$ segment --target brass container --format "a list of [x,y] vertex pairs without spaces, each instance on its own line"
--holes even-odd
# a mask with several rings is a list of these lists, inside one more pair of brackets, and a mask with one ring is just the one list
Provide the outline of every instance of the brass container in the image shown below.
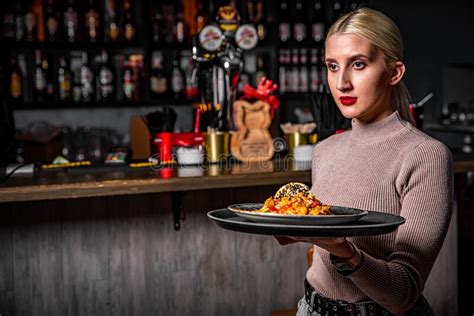
[[293,156],[294,154],[294,148],[298,146],[305,145],[310,143],[310,134],[300,133],[289,133],[284,135],[285,137],[286,144],[287,146],[288,154]]
[[205,133],[205,142],[206,158],[209,163],[218,163],[224,161],[228,158],[229,154],[229,132],[212,132],[210,133]]

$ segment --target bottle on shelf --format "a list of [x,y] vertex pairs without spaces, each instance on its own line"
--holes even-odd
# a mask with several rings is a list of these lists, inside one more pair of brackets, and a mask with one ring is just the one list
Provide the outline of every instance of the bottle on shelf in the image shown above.
[[279,35],[279,40],[282,42],[286,42],[290,40],[291,36],[290,11],[289,7],[288,2],[287,0],[283,0],[280,2],[279,19],[279,25],[278,29]]
[[281,95],[285,94],[287,91],[286,87],[287,83],[287,68],[286,70],[287,64],[285,54],[286,50],[281,48],[279,51],[278,59],[279,65],[278,71],[279,81],[278,79],[279,85],[278,84],[279,90],[278,90]]
[[294,47],[291,51],[291,65],[289,83],[290,84],[289,88],[289,92],[296,93],[300,92],[299,71],[299,62],[298,49]]
[[257,56],[257,69],[255,75],[255,81],[257,85],[258,85],[263,77],[267,77],[268,79],[267,73],[265,69],[265,64],[263,54],[262,56],[261,54]]
[[26,13],[24,18],[25,32],[24,37],[26,41],[31,42],[36,41],[37,39],[37,17],[32,5],[30,5]]
[[157,44],[162,42],[163,22],[163,16],[161,12],[161,7],[155,7],[153,8],[152,27],[152,39],[153,43]]
[[105,28],[105,41],[110,42],[115,42],[119,40],[120,36],[120,29],[117,21],[116,0],[106,0],[105,5],[105,19],[104,17],[106,27]]
[[135,92],[136,84],[134,80],[134,74],[133,69],[131,66],[131,61],[126,57],[124,61],[123,70],[123,76],[122,85],[124,100],[127,101],[132,101],[134,97]]
[[293,38],[298,42],[302,42],[306,40],[307,36],[307,25],[308,25],[306,17],[306,12],[304,6],[303,0],[296,0],[295,7],[295,14],[293,15],[294,19],[293,26]]
[[16,2],[14,13],[14,17],[15,39],[18,43],[24,39],[25,27],[25,13],[24,13],[22,5],[20,1],[16,1]]
[[81,56],[82,64],[80,70],[81,95],[81,102],[92,102],[94,99],[94,78],[93,73],[89,65],[88,58],[88,52],[82,52]]
[[184,73],[181,67],[180,61],[178,55],[173,62],[173,64],[171,74],[171,91],[172,91],[175,98],[178,99],[182,97],[184,90],[184,85],[185,81],[184,77]]
[[67,2],[67,6],[63,16],[64,18],[64,27],[66,39],[68,42],[72,43],[78,40],[78,12],[76,11],[75,4],[74,0],[68,0]]
[[266,16],[264,13],[264,5],[263,0],[257,0],[256,7],[255,23],[257,31],[257,35],[260,41],[263,41],[266,37],[267,35],[268,27],[266,24]]
[[207,22],[207,17],[206,12],[204,9],[203,0],[199,0],[198,3],[198,7],[195,20],[196,20],[196,32],[199,33],[206,24]]
[[85,15],[85,27],[87,40],[92,43],[93,43],[97,42],[99,38],[100,22],[99,17],[99,13],[94,3],[94,0],[89,0],[89,3],[88,8]]
[[307,93],[309,90],[309,77],[307,65],[307,52],[306,48],[301,48],[300,51],[299,55],[300,59],[300,64],[298,76],[299,86],[299,92],[302,93]]
[[123,25],[124,33],[124,37],[125,41],[130,42],[131,42],[135,40],[136,32],[136,28],[134,12],[132,4],[132,0],[124,0],[124,21]]
[[150,86],[151,94],[154,99],[158,98],[164,95],[168,92],[168,88],[167,77],[163,65],[163,53],[160,51],[154,51],[152,55],[152,69],[150,82]]
[[334,0],[333,5],[333,11],[332,20],[333,22],[339,18],[342,15],[343,11],[342,5],[340,0]]
[[10,84],[10,96],[12,100],[15,104],[22,103],[23,101],[23,77],[22,72],[15,57],[12,57],[11,61]]
[[61,56],[59,61],[58,76],[58,98],[60,102],[67,102],[71,100],[72,94],[72,76],[65,57]]
[[321,43],[323,40],[325,35],[326,27],[325,9],[323,5],[323,0],[314,0],[314,3],[312,15],[311,31],[312,39],[317,43]]
[[44,103],[45,101],[46,87],[46,73],[43,68],[42,57],[41,51],[38,48],[35,52],[35,64],[34,89],[34,102],[37,103]]
[[107,52],[104,50],[102,50],[99,60],[99,64],[100,64],[97,75],[96,82],[97,100],[100,102],[109,102],[114,100],[114,73],[109,63],[109,58]]
[[312,92],[318,92],[320,89],[321,81],[319,68],[318,61],[318,49],[316,48],[312,48],[310,54],[310,79],[309,90]]
[[0,29],[1,31],[1,37],[8,40],[14,40],[15,38],[15,16],[13,10],[11,10],[8,6],[3,13],[2,18],[2,24]]
[[176,33],[175,35],[175,39],[176,43],[181,44],[185,41],[185,25],[184,23],[182,9],[181,11],[178,7],[178,12],[177,12],[175,24],[175,28],[174,28]]
[[54,0],[48,0],[46,10],[45,26],[46,32],[46,40],[50,42],[54,42],[58,40],[59,34],[59,19],[58,17]]
[[50,62],[50,56],[46,54],[43,54],[42,65],[46,78],[46,85],[45,102],[48,103],[53,103],[55,100],[56,89],[55,88],[55,75],[53,71],[53,68]]

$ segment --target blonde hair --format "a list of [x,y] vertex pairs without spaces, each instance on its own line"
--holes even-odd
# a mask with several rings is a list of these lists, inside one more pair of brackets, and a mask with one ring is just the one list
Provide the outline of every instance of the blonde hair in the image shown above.
[[[398,27],[389,17],[378,11],[369,8],[363,7],[348,13],[340,17],[330,28],[327,35],[327,38],[337,33],[344,34],[353,34],[358,35],[367,39],[384,54],[386,63],[389,68],[397,61],[403,61],[403,46],[401,33]],[[409,107],[410,101],[409,93],[402,80],[392,88],[391,100],[392,106],[396,109],[405,120],[414,123]]]

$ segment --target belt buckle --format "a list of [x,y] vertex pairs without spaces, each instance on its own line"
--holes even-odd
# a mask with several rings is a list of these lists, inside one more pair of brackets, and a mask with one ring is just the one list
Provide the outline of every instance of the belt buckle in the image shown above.
[[314,306],[314,303],[316,295],[316,292],[314,291],[312,291],[311,294],[308,310],[311,313],[313,313],[314,309],[313,310]]

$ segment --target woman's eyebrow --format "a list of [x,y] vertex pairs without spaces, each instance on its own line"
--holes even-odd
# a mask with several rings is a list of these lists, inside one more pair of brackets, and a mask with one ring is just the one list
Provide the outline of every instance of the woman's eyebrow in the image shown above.
[[[371,57],[363,54],[356,54],[349,57],[349,61],[352,61],[357,59],[364,58],[369,60],[373,59]],[[333,62],[337,63],[338,62],[334,59],[330,57],[324,59],[324,62]]]

